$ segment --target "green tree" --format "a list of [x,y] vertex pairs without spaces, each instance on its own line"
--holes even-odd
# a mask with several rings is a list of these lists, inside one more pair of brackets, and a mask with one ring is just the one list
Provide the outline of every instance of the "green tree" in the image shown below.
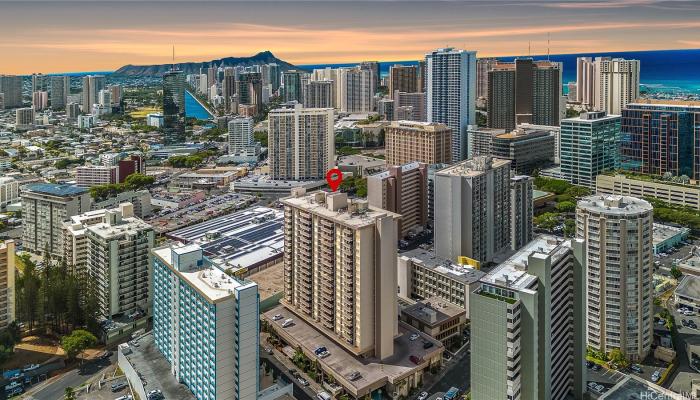
[[557,211],[567,213],[575,211],[576,207],[576,203],[569,201],[561,201],[563,202],[559,202],[556,206]]
[[153,184],[155,182],[155,178],[153,176],[149,176],[139,173],[134,173],[126,177],[124,184],[128,189],[133,190],[138,190]]
[[535,217],[533,222],[540,228],[547,230],[551,230],[559,224],[558,215],[555,213],[547,212]]
[[572,237],[575,235],[576,229],[576,223],[574,219],[569,218],[564,221],[564,228],[563,232],[566,237]]
[[670,274],[676,279],[680,279],[683,274],[681,270],[679,269],[677,265],[673,265],[670,271]]
[[591,190],[587,187],[579,186],[572,185],[572,186],[566,189],[565,193],[573,198],[578,199],[587,196],[591,194]]
[[66,353],[69,359],[74,359],[81,353],[88,348],[95,345],[97,342],[97,338],[91,333],[85,330],[77,329],[67,335],[61,338],[61,346]]
[[610,361],[620,367],[624,368],[628,366],[629,362],[622,351],[619,349],[615,348],[609,352],[608,357]]

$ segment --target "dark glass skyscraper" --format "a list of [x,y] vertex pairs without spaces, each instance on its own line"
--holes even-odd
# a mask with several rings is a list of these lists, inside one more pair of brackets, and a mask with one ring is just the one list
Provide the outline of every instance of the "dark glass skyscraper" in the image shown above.
[[637,103],[627,105],[622,111],[622,168],[649,174],[660,175],[667,173],[678,176],[685,175],[693,179],[700,179],[700,105],[696,102],[689,102],[666,100],[644,102],[638,99]]
[[186,139],[185,130],[185,75],[183,71],[173,70],[166,72],[163,76],[163,114],[164,118],[163,127],[164,145],[170,145],[184,143]]

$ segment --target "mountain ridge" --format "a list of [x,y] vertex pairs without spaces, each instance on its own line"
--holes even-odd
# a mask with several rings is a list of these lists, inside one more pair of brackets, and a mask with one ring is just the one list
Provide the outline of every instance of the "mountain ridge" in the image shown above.
[[[209,61],[199,62],[184,62],[175,64],[176,68],[188,74],[199,73],[200,69],[212,66],[218,67],[223,65],[224,67],[247,66],[277,63],[282,71],[301,68],[278,58],[271,52],[271,51],[267,50],[248,57],[226,57]],[[139,65],[128,64],[119,68],[113,73],[114,75],[136,77],[154,77],[161,76],[172,68],[173,64]]]

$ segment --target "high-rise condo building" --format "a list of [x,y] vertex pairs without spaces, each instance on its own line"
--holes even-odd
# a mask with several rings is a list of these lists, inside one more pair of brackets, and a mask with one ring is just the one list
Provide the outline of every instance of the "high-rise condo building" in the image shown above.
[[253,140],[253,133],[254,121],[252,117],[235,117],[228,121],[229,149],[229,154],[239,154],[247,152],[254,145]]
[[653,275],[654,266],[653,247],[653,207],[646,201],[632,197],[608,195],[593,195],[578,201],[576,216],[576,237],[585,240],[587,259],[587,294],[586,305],[587,345],[597,350],[606,353],[618,348],[631,360],[637,362],[643,360],[650,352],[654,334]]
[[118,209],[105,211],[102,222],[86,227],[87,245],[87,274],[95,286],[100,314],[108,318],[118,314],[126,314],[138,310],[146,314],[152,306],[152,268],[149,257],[154,244],[154,232],[152,226],[133,216],[133,204],[124,202]]
[[476,94],[477,98],[488,98],[488,74],[490,70],[499,61],[495,58],[477,58],[477,68],[476,72],[477,76],[477,85]]
[[159,294],[153,300],[153,331],[155,344],[171,366],[170,372],[180,382],[184,383],[198,400],[256,400],[258,395],[259,379],[259,300],[257,283],[226,275],[223,267],[205,257],[198,244],[184,246],[173,245],[153,249],[153,281],[154,291]]
[[51,108],[55,110],[65,108],[68,103],[68,96],[70,93],[70,76],[51,76],[50,81],[50,98]]
[[238,96],[239,105],[240,104],[262,106],[262,83],[261,74],[258,72],[244,72],[239,74],[236,83],[236,92]]
[[590,110],[605,111],[611,114],[620,115],[627,104],[635,102],[639,96],[640,78],[640,60],[628,60],[620,58],[600,57],[593,59],[589,57],[578,57],[577,62],[577,100]]
[[284,277],[285,290],[281,303],[299,317],[316,327],[340,346],[351,353],[383,360],[394,354],[394,337],[398,334],[397,297],[397,257],[398,225],[399,215],[369,206],[366,201],[348,199],[346,193],[316,192],[306,196],[303,190],[297,190],[292,196],[281,200],[285,210]]
[[533,177],[521,175],[510,178],[510,244],[511,250],[517,250],[521,248],[531,241],[533,236]]
[[8,177],[2,176],[0,179],[0,209],[4,210],[8,205],[19,201],[19,181],[12,177]]
[[[392,92],[395,103],[395,109],[402,107],[411,107],[412,117],[408,120],[419,121],[427,121],[426,112],[426,93],[424,92],[407,93],[394,91]],[[401,120],[406,118],[394,118],[397,120]]]
[[446,163],[451,161],[451,152],[452,138],[451,129],[444,124],[412,121],[395,121],[385,128],[385,138],[386,158],[388,165],[401,165],[416,161],[427,164]]
[[481,279],[480,287],[471,293],[469,302],[471,325],[471,395],[474,400],[508,399],[517,400],[547,400],[583,399],[586,391],[585,345],[585,244],[581,239],[564,241],[553,236],[539,236]]
[[62,229],[64,252],[63,259],[70,268],[72,268],[72,272],[80,276],[85,276],[88,250],[88,241],[86,227],[103,222],[107,209],[100,209],[85,212],[79,215],[71,216],[69,220],[63,222]]
[[163,74],[163,140],[165,145],[183,144],[186,140],[185,127],[185,75],[183,71],[171,70]]
[[485,263],[492,261],[494,256],[510,248],[510,160],[505,160],[479,156],[459,163],[438,171],[435,175],[435,248],[437,255],[455,261],[462,255]]
[[105,88],[105,77],[100,75],[87,75],[82,78],[82,109],[83,113],[91,113],[92,107],[93,105],[98,103],[98,95],[101,90]]
[[271,179],[288,180],[315,180],[324,179],[328,170],[334,164],[335,143],[332,108],[318,109],[304,109],[301,104],[296,104],[294,108],[281,108],[270,111],[269,115],[268,138],[268,149],[270,173]]
[[370,206],[400,214],[399,229],[400,237],[404,237],[411,232],[416,233],[422,231],[427,224],[428,207],[427,202],[427,165],[416,162],[397,166],[389,166],[387,171],[367,177],[368,202]]
[[320,81],[310,80],[303,85],[303,96],[302,94],[304,108],[331,108],[335,106],[334,87],[334,81]]
[[236,73],[235,69],[231,67],[224,68],[224,73],[222,85],[222,93],[224,104],[224,108],[225,112],[237,112],[237,109],[232,109],[231,104],[233,97],[236,93]]
[[409,93],[413,93],[421,91],[418,87],[419,82],[418,77],[418,66],[414,65],[410,66],[398,65],[392,65],[389,70],[389,93],[393,94],[396,91]]
[[364,61],[359,64],[359,69],[370,71],[371,75],[370,96],[374,96],[378,89],[380,81],[380,67],[379,62],[375,61]]
[[305,74],[301,71],[295,70],[290,70],[282,73],[283,94],[283,98],[284,102],[288,102],[295,101],[299,103],[303,103],[302,82],[302,75]]
[[9,324],[15,320],[15,256],[15,244],[13,240],[7,240],[0,243],[0,329],[6,328]]
[[68,103],[66,106],[66,115],[69,120],[77,120],[77,119],[81,112],[80,108],[80,104],[76,103]]
[[49,76],[44,75],[40,73],[36,74],[31,74],[31,92],[44,91],[49,91]]
[[44,91],[38,91],[32,93],[32,106],[35,111],[45,110],[48,106],[49,96],[48,92]]
[[27,107],[23,108],[17,108],[15,111],[15,125],[17,129],[27,129],[32,126],[35,122],[35,111],[33,107]]
[[461,161],[469,157],[467,126],[476,124],[475,108],[476,86],[476,51],[457,50],[452,48],[442,48],[426,54],[426,114],[428,122],[437,122],[445,124],[451,129],[452,137],[451,156],[453,162]]
[[391,121],[395,120],[395,115],[394,111],[395,101],[389,98],[382,98],[376,102],[377,104],[377,112],[381,118],[387,121]]
[[619,165],[620,155],[620,116],[614,115],[608,115],[604,112],[582,113],[579,117],[562,119],[560,137],[561,142],[560,155],[560,167],[563,178],[572,184],[595,188],[595,177],[603,171],[615,169]]
[[280,86],[280,69],[278,64],[274,63],[270,63],[261,66],[261,70],[263,85],[271,85],[272,90],[273,94],[277,92]]
[[354,113],[367,113],[374,110],[372,85],[373,81],[373,73],[370,69],[350,68],[341,68],[338,72],[338,93],[339,107],[341,112]]
[[88,165],[90,166],[80,166],[76,167],[76,185],[80,187],[86,187],[88,188],[94,186],[119,183],[119,171],[117,166]]
[[22,76],[6,75],[0,75],[0,91],[3,95],[4,103],[4,108],[14,108],[23,106],[22,91]]
[[59,184],[38,183],[26,185],[23,189],[21,196],[22,202],[23,232],[22,236],[23,250],[36,254],[42,254],[46,251],[52,256],[61,258],[63,253],[62,230],[62,224],[72,216],[82,214],[90,209],[90,195],[86,189],[75,186]]
[[700,102],[661,100],[650,100],[629,104],[623,109],[621,131],[622,142],[621,149],[622,153],[621,168],[649,174],[660,175],[669,173],[675,176],[685,175],[693,179],[700,179],[700,141],[696,140],[700,137]]
[[562,64],[545,60],[535,61],[530,58],[520,58],[511,63],[499,62],[493,65],[488,73],[488,127],[510,130],[515,129],[517,124],[526,123],[544,125],[559,125],[560,117],[560,107],[562,95]]

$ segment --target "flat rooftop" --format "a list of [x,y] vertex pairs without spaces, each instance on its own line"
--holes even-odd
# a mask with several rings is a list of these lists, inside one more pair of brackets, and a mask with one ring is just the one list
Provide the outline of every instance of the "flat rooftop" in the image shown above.
[[629,196],[611,195],[592,195],[579,200],[577,206],[593,212],[610,215],[637,215],[653,211],[651,204],[644,200]]
[[[389,216],[399,219],[401,215],[367,205],[366,200],[347,199],[347,205],[341,208],[337,211],[330,210],[328,204],[332,195],[343,195],[337,192],[334,193],[321,191],[308,194],[298,197],[288,197],[280,200],[283,204],[307,211],[316,215],[353,228],[359,228],[367,226],[374,225],[377,218]],[[364,211],[358,212],[349,212],[347,207],[352,203],[363,204],[367,207]],[[316,202],[316,195],[323,195],[326,200],[322,203]]]
[[154,342],[153,334],[151,332],[137,339],[138,347],[125,344],[119,346],[124,346],[130,350],[130,354],[124,354],[129,362],[145,381],[144,388],[147,394],[150,390],[160,389],[166,399],[193,400],[196,398],[186,385],[178,382],[174,375],[171,374],[171,365],[160,352]]
[[398,256],[412,259],[427,268],[432,269],[439,273],[450,276],[451,278],[462,282],[468,284],[475,282],[479,280],[486,275],[483,271],[467,266],[463,266],[452,262],[451,260],[437,256],[433,251],[425,250],[417,248],[399,254]]
[[23,189],[29,191],[51,195],[56,196],[65,197],[77,195],[82,194],[87,192],[87,189],[79,187],[72,185],[63,184],[41,183],[35,183],[26,185]]
[[[377,358],[363,358],[354,356],[314,327],[306,322],[284,307],[278,306],[262,315],[284,339],[294,347],[298,345],[310,357],[317,360],[323,369],[330,371],[342,385],[352,389],[357,393],[366,393],[370,390],[382,387],[388,382],[395,382],[412,373],[418,369],[426,367],[431,358],[443,352],[443,348],[440,342],[406,324],[400,323],[398,335],[394,340],[394,356],[380,362]],[[314,354],[314,350],[320,346],[325,346],[331,355],[320,360]],[[362,375],[359,379],[351,381],[346,377],[356,371]],[[293,319],[293,324],[286,328],[282,328],[283,322],[289,318]],[[413,355],[423,362],[416,366],[410,359]],[[419,335],[419,340],[410,341],[410,336],[415,333]],[[425,342],[430,342],[434,345],[428,349],[424,349]],[[282,318],[274,321],[272,317],[278,313]]]
[[487,157],[475,157],[475,158],[463,161],[441,170],[437,172],[437,175],[447,175],[458,176],[473,177],[483,175],[489,170],[507,166],[512,162],[509,160]]
[[536,277],[527,273],[527,263],[530,256],[545,258],[550,255],[556,260],[559,253],[558,247],[570,248],[570,242],[550,235],[541,235],[536,237],[524,247],[500,264],[492,269],[481,281],[495,286],[507,287],[516,290],[527,289],[536,278]]
[[465,309],[451,304],[439,298],[429,298],[405,307],[401,309],[401,312],[423,322],[428,325],[438,325],[466,313]]
[[690,230],[689,228],[681,227],[677,227],[669,225],[654,223],[653,226],[653,241],[654,245],[658,244],[673,238],[679,235],[689,234]]
[[233,290],[257,286],[254,282],[243,280],[228,275],[217,265],[209,260],[205,259],[203,268],[189,271],[177,271],[172,265],[172,256],[171,251],[173,250],[181,254],[185,254],[198,249],[198,245],[188,245],[172,248],[169,246],[154,249],[153,253],[168,265],[172,271],[188,283],[193,288],[203,295],[211,302],[217,302],[228,298],[234,295]]
[[627,375],[607,392],[600,397],[599,400],[619,400],[642,399],[672,399],[681,398],[679,394],[666,389],[652,383],[634,375]]
[[252,207],[206,221],[168,233],[168,238],[185,243],[191,243],[198,244],[207,256],[222,264],[226,264],[236,268],[253,266],[281,256],[283,252],[284,242],[284,212],[280,210],[264,207]]
[[123,235],[136,234],[148,229],[152,229],[151,225],[136,217],[121,218],[123,219],[119,223],[112,225],[108,223],[102,222],[87,227],[86,229],[104,238],[109,238],[118,237]]
[[681,281],[675,290],[674,293],[683,297],[700,300],[700,277],[692,275],[684,275]]

